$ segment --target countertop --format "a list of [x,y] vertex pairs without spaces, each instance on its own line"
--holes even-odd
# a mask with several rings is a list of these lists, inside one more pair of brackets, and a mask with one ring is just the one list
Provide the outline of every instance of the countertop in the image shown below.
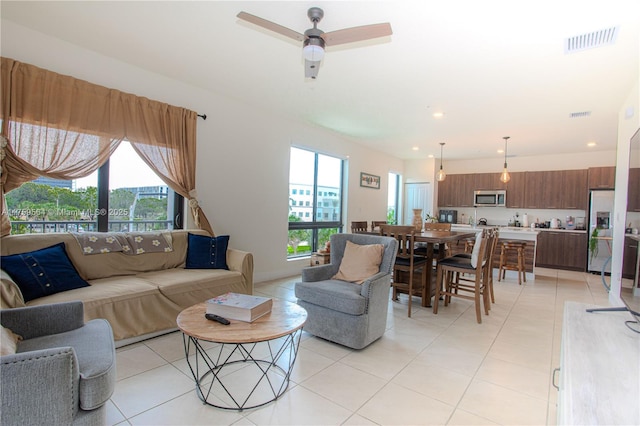
[[[499,228],[500,237],[509,239],[531,241],[536,241],[539,232],[539,228],[535,228],[533,229],[529,228],[517,227],[508,227],[504,226]],[[462,231],[472,229],[476,229],[479,231],[486,228],[493,228],[490,226],[480,226],[472,227],[471,225],[459,224],[452,225],[452,230],[458,230]]]
[[[571,230],[563,229],[541,228],[502,226],[498,226],[501,238],[505,238],[517,240],[533,241],[537,241],[538,234],[542,232],[554,232],[571,233],[586,234],[587,230]],[[452,224],[452,230],[458,230],[462,231],[472,229],[476,229],[480,230],[486,228],[490,228],[495,227],[490,225],[485,226],[481,225],[474,227],[467,224]]]
[[[541,228],[520,227],[506,226],[479,225],[474,228],[482,229],[487,228],[499,227],[500,231],[533,233],[537,234],[539,232],[550,232],[548,231],[557,232],[580,233],[585,233],[588,231],[586,230],[567,229]],[[467,229],[472,228],[472,225],[464,224],[453,224],[452,227],[453,228]]]

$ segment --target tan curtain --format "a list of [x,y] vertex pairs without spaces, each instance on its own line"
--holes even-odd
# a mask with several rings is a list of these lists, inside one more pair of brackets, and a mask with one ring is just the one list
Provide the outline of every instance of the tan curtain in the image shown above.
[[128,139],[147,164],[174,190],[188,199],[196,225],[212,233],[210,225],[195,199],[196,121],[198,115],[194,112],[100,86],[6,58],[1,58],[1,97],[2,140],[4,147],[0,148],[1,170],[2,223],[1,236],[11,232],[4,194],[41,175],[58,179],[73,179],[89,175],[103,164],[117,148],[122,140]]

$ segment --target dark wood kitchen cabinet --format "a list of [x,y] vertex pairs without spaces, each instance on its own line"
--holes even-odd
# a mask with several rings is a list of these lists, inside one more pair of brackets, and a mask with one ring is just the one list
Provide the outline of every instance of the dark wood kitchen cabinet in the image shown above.
[[635,240],[627,236],[625,239],[623,257],[623,261],[622,274],[623,278],[633,279],[635,275],[636,262],[637,258],[638,245],[638,241]]
[[[474,187],[472,191],[479,190],[490,190],[497,189],[496,186],[498,186],[496,182],[492,182],[492,173],[478,173],[474,175]],[[497,179],[497,183],[501,183]]]
[[640,212],[640,168],[631,168],[629,171],[628,192],[627,205],[627,211],[634,212]]
[[548,209],[569,209],[586,210],[588,205],[587,170],[568,170],[546,171],[526,172],[524,208]]
[[537,238],[536,255],[536,266],[554,268],[561,263],[561,259],[564,246],[564,238],[562,233],[550,231],[540,231]]
[[564,192],[563,181],[564,171],[557,170],[559,171],[547,171],[543,172],[543,186],[544,190],[542,194],[542,201],[541,201],[543,208],[552,209],[557,209],[562,208]]
[[588,170],[583,169],[581,170],[564,170],[562,173],[562,187],[560,188],[561,198],[560,208],[566,209],[587,210],[588,208]]
[[449,207],[454,207],[453,202],[453,189],[452,191],[454,181],[456,180],[458,175],[447,175],[444,181],[437,183],[438,187],[438,208]]
[[511,178],[509,182],[505,185],[506,193],[506,208],[525,208],[525,196],[526,172],[515,172],[510,174]]
[[615,166],[609,167],[592,167],[588,169],[588,185],[589,189],[615,189]]
[[587,251],[587,236],[586,232],[581,232],[541,231],[538,235],[536,253],[536,266],[541,267],[569,270],[582,271],[586,271]]
[[[582,170],[571,170],[516,172],[511,173],[511,180],[506,184],[499,181],[499,173],[453,174],[446,177],[445,181],[438,183],[438,207],[473,207],[473,190],[506,190],[506,207],[522,209],[557,209],[588,210],[588,170]],[[637,208],[640,212],[640,199]]]
[[[477,173],[473,175],[474,181],[473,190],[507,190],[507,185],[500,181],[500,177],[501,173]],[[511,176],[513,180],[513,172]]]
[[587,265],[587,251],[588,243],[587,232],[579,233],[567,232],[565,234],[563,264],[565,269],[580,271],[586,271]]
[[475,174],[460,174],[460,180],[459,185],[454,191],[454,196],[457,201],[457,206],[464,207],[473,207],[474,203],[474,199],[473,192],[476,188],[475,187]]
[[544,208],[544,200],[543,198],[545,190],[544,184],[545,184],[545,172],[541,171],[534,172],[526,172],[525,177],[526,180],[525,185],[524,208],[532,208],[539,209]]
[[447,175],[445,180],[438,183],[438,207],[473,207],[473,187],[474,183],[473,174],[450,174],[452,175]]

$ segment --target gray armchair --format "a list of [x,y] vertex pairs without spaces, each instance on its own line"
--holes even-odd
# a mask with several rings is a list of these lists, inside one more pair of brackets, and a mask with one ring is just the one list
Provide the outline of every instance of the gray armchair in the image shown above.
[[1,392],[0,423],[4,425],[102,425],[106,423],[106,403],[113,393],[116,379],[114,342],[111,327],[105,319],[95,319],[85,323],[83,317],[83,304],[79,301],[0,310],[0,324],[24,338],[18,342],[16,354],[0,356]]
[[[307,310],[308,317],[304,330],[318,337],[356,349],[362,349],[383,335],[386,327],[392,271],[397,249],[397,241],[393,238],[361,234],[333,234],[331,238],[330,264],[306,268],[302,272],[302,282],[295,284],[295,294],[298,299],[297,303]],[[347,240],[359,245],[380,244],[384,246],[383,258],[378,273],[368,278],[361,284],[332,279],[339,269],[344,253]]]

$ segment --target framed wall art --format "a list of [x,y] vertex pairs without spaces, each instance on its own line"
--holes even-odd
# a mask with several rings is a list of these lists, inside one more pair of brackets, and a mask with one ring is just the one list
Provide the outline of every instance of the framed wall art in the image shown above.
[[360,174],[360,186],[363,187],[376,189],[380,189],[380,177],[378,176],[362,172]]

